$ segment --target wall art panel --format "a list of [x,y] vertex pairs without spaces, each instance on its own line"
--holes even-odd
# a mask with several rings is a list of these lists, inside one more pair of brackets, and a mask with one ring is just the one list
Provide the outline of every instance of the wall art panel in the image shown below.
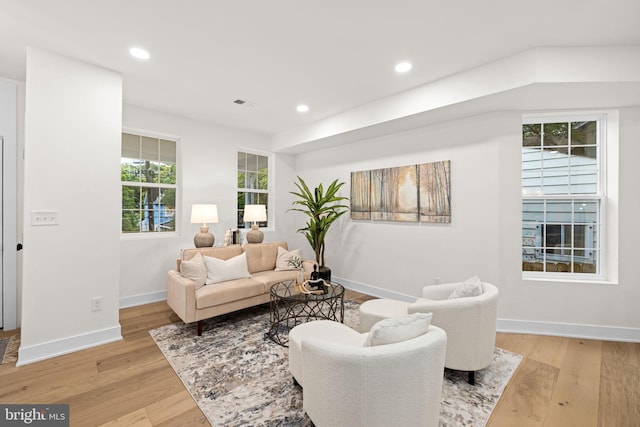
[[420,182],[419,189],[420,211],[420,222],[450,223],[451,219],[450,198],[450,161],[437,162],[422,164],[418,165]]
[[450,182],[449,177],[450,161],[439,162],[355,172],[351,172],[351,218],[355,220],[364,220],[410,222],[435,222],[446,223],[450,222]]
[[370,190],[371,182],[371,171],[351,172],[351,192],[350,196],[351,206],[351,218],[357,220],[371,220]]

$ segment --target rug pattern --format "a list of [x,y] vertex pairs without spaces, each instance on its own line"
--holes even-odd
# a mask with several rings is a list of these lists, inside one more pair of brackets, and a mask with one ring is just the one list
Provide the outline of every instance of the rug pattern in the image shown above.
[[[149,332],[167,359],[212,425],[217,426],[311,426],[311,422],[302,409],[302,393],[300,388],[293,385],[292,377],[288,371],[288,349],[277,345],[266,336],[269,324],[268,306],[259,306],[206,321],[203,336],[197,337],[194,326],[181,323],[167,325]],[[520,355],[496,348],[493,365],[477,373],[475,388],[466,382],[467,374],[446,370],[443,387],[440,426],[484,426],[505,386],[521,360]],[[345,324],[355,328],[358,324],[358,304],[345,300]]]
[[15,362],[17,361],[18,350],[20,343],[20,336],[17,334],[10,337],[0,339],[0,364]]

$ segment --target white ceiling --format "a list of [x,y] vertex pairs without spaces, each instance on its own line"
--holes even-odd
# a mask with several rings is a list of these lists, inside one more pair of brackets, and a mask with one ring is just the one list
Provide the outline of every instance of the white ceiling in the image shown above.
[[[533,3],[516,0],[455,1],[415,0],[187,0],[0,0],[0,77],[25,81],[25,46],[31,46],[111,69],[123,74],[125,103],[270,135],[304,126],[359,106],[538,46],[599,46],[640,44],[640,0],[539,0]],[[152,58],[145,62],[132,58],[127,51],[132,45],[148,49]],[[413,62],[413,70],[401,76],[393,71],[394,64],[404,59]],[[255,102],[255,107],[239,107],[232,102],[238,98]],[[295,112],[298,103],[307,103],[311,109],[306,115]]]

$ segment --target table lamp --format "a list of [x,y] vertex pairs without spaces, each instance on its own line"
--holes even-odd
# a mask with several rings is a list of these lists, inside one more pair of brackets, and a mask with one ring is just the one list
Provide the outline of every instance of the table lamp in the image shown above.
[[218,214],[217,205],[213,204],[193,204],[191,214],[191,223],[201,223],[200,232],[194,236],[194,243],[197,248],[204,247],[212,247],[214,243],[215,239],[214,235],[210,233],[207,223],[218,223]]
[[247,232],[246,238],[248,243],[260,243],[263,241],[264,235],[262,231],[259,228],[257,222],[263,222],[267,220],[266,211],[266,205],[245,205],[244,209],[244,213],[243,222],[253,222],[251,230]]

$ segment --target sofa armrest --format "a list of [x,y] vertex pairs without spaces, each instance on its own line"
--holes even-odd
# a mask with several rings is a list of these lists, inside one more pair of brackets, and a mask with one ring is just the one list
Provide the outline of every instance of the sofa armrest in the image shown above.
[[195,292],[196,288],[195,283],[190,279],[183,277],[177,270],[169,270],[167,277],[167,303],[178,316],[186,323],[190,323],[196,321],[196,303]]

